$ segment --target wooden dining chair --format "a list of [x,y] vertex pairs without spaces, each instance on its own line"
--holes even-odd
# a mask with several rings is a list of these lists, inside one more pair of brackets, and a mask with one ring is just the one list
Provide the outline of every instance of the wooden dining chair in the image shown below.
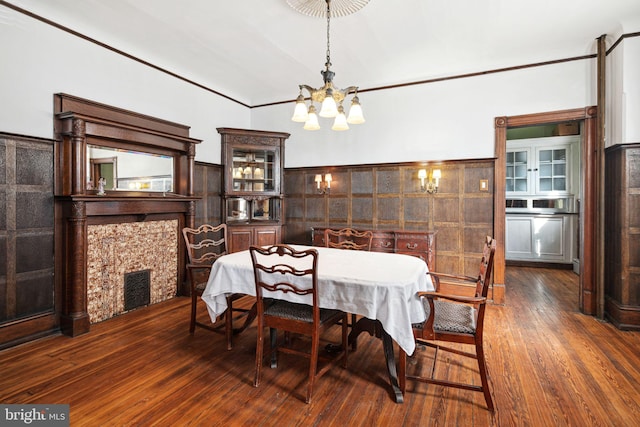
[[[344,228],[339,230],[325,229],[324,234],[324,241],[326,247],[342,249],[371,251],[373,235],[372,230],[358,231],[351,228]],[[357,318],[356,314],[351,314],[351,326],[355,325]],[[356,345],[354,342],[353,348],[355,351]]]
[[[213,263],[219,258],[227,253],[227,231],[226,224],[214,225],[204,224],[195,229],[186,227],[182,231],[188,257],[187,271],[190,284],[191,304],[190,326],[189,330],[192,335],[196,326],[217,332],[221,332],[219,326],[202,323],[197,321],[197,300],[204,292]],[[226,297],[228,307],[224,314],[224,332],[226,337],[228,350],[232,349],[233,321],[233,312],[242,312],[246,314],[246,309],[233,309],[233,302],[244,295],[240,294],[233,294]]]
[[[346,369],[348,353],[346,313],[338,310],[320,308],[318,298],[318,283],[317,274],[318,252],[314,249],[310,249],[298,251],[287,245],[275,245],[263,248],[251,246],[250,251],[254,272],[257,301],[257,338],[254,387],[258,387],[261,379],[261,370],[263,362],[264,328],[270,328],[270,342],[271,368],[277,367],[277,355],[279,351],[310,358],[306,403],[311,401],[314,382],[334,364],[328,362],[318,371],[318,361],[335,362],[341,358]],[[342,349],[331,359],[319,356],[320,346],[320,337],[327,329],[336,324],[342,324]],[[285,345],[279,346],[277,338],[277,329],[292,333],[307,335],[311,337],[311,351],[307,352]],[[308,301],[311,305],[291,302],[273,298],[276,293],[289,293],[301,296],[310,296]],[[285,344],[291,344],[287,338]]]
[[[407,354],[400,348],[399,361],[399,378],[401,391],[405,391],[407,379],[428,383],[482,392],[489,410],[493,413],[494,407],[489,386],[483,346],[483,328],[488,289],[490,282],[496,244],[493,238],[486,236],[478,277],[472,277],[430,272],[435,286],[435,292],[419,292],[418,295],[422,300],[427,320],[420,324],[412,325],[416,344],[435,348],[429,376],[408,375],[406,370]],[[458,382],[435,378],[436,364],[439,350],[472,358],[477,361],[481,385]],[[459,296],[440,293],[440,279],[476,283],[474,296]],[[468,344],[475,346],[475,353],[433,343],[432,341]]]
[[362,250],[371,251],[373,232],[370,230],[362,231],[358,231],[351,228],[344,228],[339,230],[325,229],[324,236],[325,246],[332,248],[356,250]]

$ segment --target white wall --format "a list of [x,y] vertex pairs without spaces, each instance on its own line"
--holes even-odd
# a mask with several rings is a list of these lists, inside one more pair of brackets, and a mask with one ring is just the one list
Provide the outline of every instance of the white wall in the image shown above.
[[631,37],[623,40],[607,58],[607,81],[606,96],[607,100],[606,123],[606,146],[611,146],[616,144],[635,143],[640,143],[640,37]]
[[636,143],[640,142],[640,37],[626,38],[622,43],[623,53],[623,99],[624,105],[622,126],[625,131],[624,135],[621,141],[624,143]]
[[[318,131],[303,131],[302,124],[289,121],[293,111],[293,103],[252,109],[252,128],[290,132],[291,136],[286,143],[286,167],[360,164],[415,161],[485,158],[494,156],[494,118],[499,117],[584,107],[595,104],[595,58],[558,64],[405,87],[359,94],[367,123],[351,126],[350,130],[343,132],[330,131],[332,121],[320,118],[322,129]],[[292,98],[297,90],[292,81]]]
[[[235,127],[290,132],[291,136],[286,144],[286,167],[380,163],[494,157],[494,117],[583,107],[596,104],[595,58],[400,88],[360,93],[360,99],[368,122],[345,132],[330,131],[331,120],[320,118],[323,129],[313,132],[304,131],[301,124],[290,121],[294,103],[250,109],[4,7],[0,16],[0,95],[0,131],[48,138],[52,137],[52,99],[54,93],[62,92],[191,126],[191,137],[204,140],[197,148],[196,160],[217,164],[221,162],[218,127]],[[636,142],[640,141],[640,64],[640,37],[626,38],[609,57],[610,94],[608,124],[608,141]],[[315,82],[291,82],[292,98],[296,97],[298,84]],[[584,54],[595,53],[595,43]]]
[[53,94],[61,92],[191,126],[190,137],[204,140],[196,149],[196,160],[219,164],[221,160],[220,139],[216,127],[233,127],[246,128],[250,126],[250,109],[185,82],[9,9],[3,7],[0,19],[0,131],[46,138],[53,138]]

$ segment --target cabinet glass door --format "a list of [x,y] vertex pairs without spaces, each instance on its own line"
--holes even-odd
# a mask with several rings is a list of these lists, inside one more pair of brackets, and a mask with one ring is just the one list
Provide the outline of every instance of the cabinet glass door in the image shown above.
[[257,150],[233,149],[232,158],[232,187],[233,191],[251,192],[274,192],[276,187],[274,167],[275,167],[276,155],[274,150]]
[[539,192],[567,191],[567,148],[559,148],[557,149],[540,149],[537,154],[538,160],[538,178],[537,183]]
[[506,157],[506,191],[511,192],[526,193],[529,191],[528,176],[529,151],[524,150],[522,151],[508,151]]

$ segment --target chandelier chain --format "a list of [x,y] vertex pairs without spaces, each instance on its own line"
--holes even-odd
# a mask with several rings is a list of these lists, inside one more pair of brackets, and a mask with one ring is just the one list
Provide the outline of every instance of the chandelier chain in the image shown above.
[[326,57],[326,61],[325,65],[327,70],[329,69],[332,64],[331,65],[330,58],[330,1],[332,0],[326,0],[327,6],[327,46]]

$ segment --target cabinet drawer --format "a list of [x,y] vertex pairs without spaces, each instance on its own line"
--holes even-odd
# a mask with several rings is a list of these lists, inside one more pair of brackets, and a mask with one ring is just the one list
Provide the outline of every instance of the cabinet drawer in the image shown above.
[[324,235],[324,228],[312,228],[312,246],[324,247],[325,246]]
[[387,252],[393,252],[395,248],[395,237],[393,233],[383,232],[378,232],[374,231],[372,242],[372,251]]
[[397,236],[396,250],[399,252],[409,252],[413,251],[422,252],[429,252],[431,246],[429,240],[429,236],[423,235],[417,235],[403,234]]

